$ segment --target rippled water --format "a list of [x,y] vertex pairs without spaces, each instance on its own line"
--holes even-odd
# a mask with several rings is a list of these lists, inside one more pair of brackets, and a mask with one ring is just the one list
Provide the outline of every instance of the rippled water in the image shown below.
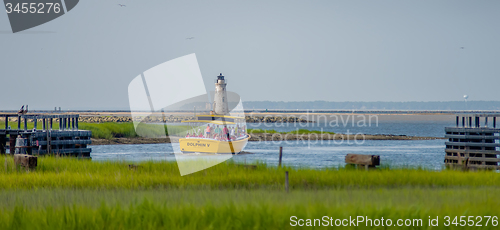
[[[386,141],[372,141],[368,140],[361,144],[357,144],[353,142],[335,143],[322,142],[316,143],[300,142],[249,142],[245,150],[255,154],[249,154],[237,155],[233,157],[233,161],[250,163],[255,161],[264,162],[271,165],[278,165],[278,159],[279,147],[283,145],[283,164],[298,167],[309,167],[320,168],[340,166],[344,165],[344,158],[347,153],[369,154],[380,155],[382,164],[394,166],[400,166],[423,167],[433,169],[441,169],[444,158],[444,140],[428,140],[410,141],[404,140],[394,141],[390,140]],[[133,161],[156,160],[175,160],[171,144],[142,144],[140,145],[113,145],[93,146],[92,157],[95,160],[116,160]]]
[[[283,164],[298,167],[308,167],[319,168],[343,166],[346,153],[370,154],[380,155],[382,164],[398,167],[422,167],[432,169],[442,169],[444,158],[445,140],[367,140],[363,142],[346,141],[340,142],[327,141],[309,142],[296,141],[282,142],[249,142],[245,150],[255,154],[234,155],[233,160],[237,162],[244,162],[249,163],[257,161],[273,165],[278,165],[278,154],[280,145],[284,147]],[[248,124],[248,128],[273,129],[279,131],[289,131],[299,129],[321,130],[339,133],[344,133],[348,131],[352,133],[405,135],[412,136],[427,136],[440,137],[444,136],[444,127],[454,125],[451,119],[392,120],[382,119],[378,123],[367,126],[347,125],[332,126],[327,122],[303,125],[295,124],[278,125],[274,124]],[[118,160],[133,161],[156,160],[176,160],[171,146],[178,147],[178,144],[144,144],[140,145],[124,145],[92,146],[92,156],[93,160]]]

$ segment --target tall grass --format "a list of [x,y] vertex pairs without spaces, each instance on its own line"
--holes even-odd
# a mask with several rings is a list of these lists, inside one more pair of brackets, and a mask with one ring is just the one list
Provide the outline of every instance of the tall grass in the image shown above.
[[[469,189],[393,188],[392,189],[324,190],[294,191],[287,194],[281,191],[257,190],[151,190],[147,191],[109,190],[100,191],[92,190],[43,190],[33,191],[21,190],[0,192],[0,200],[4,205],[0,210],[0,229],[183,229],[292,229],[290,217],[320,219],[324,216],[340,219],[346,219],[350,217],[362,216],[374,219],[392,219],[395,225],[397,219],[422,219],[422,226],[408,227],[410,229],[428,229],[428,217],[440,217],[440,226],[432,229],[455,228],[444,226],[443,216],[497,216],[500,201],[496,196],[500,188]],[[489,226],[484,226],[480,229],[497,229],[490,221]],[[341,229],[354,229],[357,227],[349,226]]]
[[334,134],[336,133],[332,132],[313,130],[301,129],[285,132],[279,132],[275,130],[271,129],[270,130],[262,129],[248,129],[248,133],[252,134],[253,133],[263,133],[276,134],[274,133],[283,134],[296,134],[300,135],[304,134]]
[[349,188],[413,186],[428,187],[470,186],[474,187],[487,186],[500,186],[500,173],[488,171],[474,172],[466,172],[446,170],[440,171],[432,171],[416,169],[383,169],[370,171],[334,168],[320,170],[304,168],[295,169],[286,167],[282,168],[270,167],[260,163],[255,170],[245,168],[231,162],[224,163],[196,173],[181,177],[177,167],[177,163],[164,161],[138,163],[137,170],[130,170],[127,162],[102,162],[86,161],[70,158],[46,157],[39,157],[38,167],[33,171],[27,172],[15,168],[12,158],[3,155],[0,159],[0,189],[64,188],[126,188],[130,189],[147,188],[184,188],[188,187],[201,188],[252,189],[260,188],[283,189],[285,171],[289,171],[290,177],[290,185],[293,189]]
[[[173,134],[176,133],[181,133],[186,134],[184,133],[192,127],[186,126],[166,126],[155,124],[139,124],[136,131],[132,122],[106,122],[104,123],[79,123],[79,129],[84,130],[88,130],[92,131],[92,138],[103,139],[109,139],[123,137],[129,138],[140,137],[156,138],[163,137],[169,134],[169,132]],[[34,128],[34,122],[27,122],[27,129],[30,130]],[[17,122],[9,122],[9,126],[13,129],[17,129]],[[53,122],[53,130],[59,130],[59,125],[57,122]],[[42,125],[40,121],[37,125],[37,129],[42,129]],[[5,126],[3,122],[0,122],[0,129],[4,129]],[[22,123],[21,128],[24,128],[24,123]]]

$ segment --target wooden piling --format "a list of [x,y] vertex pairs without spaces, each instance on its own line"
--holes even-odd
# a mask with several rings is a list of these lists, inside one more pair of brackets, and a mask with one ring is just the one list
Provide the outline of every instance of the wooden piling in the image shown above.
[[15,151],[16,135],[14,134],[10,134],[9,137],[9,147],[10,153],[12,156],[15,152]]
[[33,169],[37,167],[37,158],[38,157],[25,154],[15,154],[14,157],[14,161],[15,165],[19,165],[25,168],[26,169]]
[[281,146],[280,145],[279,154],[279,165],[277,166],[281,167],[282,163],[282,151],[283,147]]
[[288,194],[289,191],[289,173],[287,170],[285,173],[285,189]]
[[2,154],[2,155],[6,153],[6,135],[0,135],[0,154]]

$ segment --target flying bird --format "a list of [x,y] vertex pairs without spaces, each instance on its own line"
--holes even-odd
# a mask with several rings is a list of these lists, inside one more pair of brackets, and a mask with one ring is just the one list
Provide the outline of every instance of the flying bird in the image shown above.
[[464,47],[459,47],[462,49],[464,49]]
[[188,40],[194,39],[194,37],[187,37],[189,38],[185,38]]
[[126,7],[126,5],[122,4],[117,4],[121,7]]

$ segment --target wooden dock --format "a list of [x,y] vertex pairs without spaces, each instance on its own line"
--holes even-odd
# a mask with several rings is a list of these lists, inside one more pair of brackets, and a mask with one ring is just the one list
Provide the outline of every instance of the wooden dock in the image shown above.
[[[73,156],[83,158],[90,158],[91,149],[87,147],[91,142],[91,131],[83,130],[78,130],[78,121],[79,115],[53,114],[31,114],[27,115],[9,114],[0,114],[0,118],[4,118],[4,129],[0,129],[0,154],[26,154],[35,155],[52,154],[64,156]],[[17,122],[16,127],[10,127],[8,122],[15,119],[17,117]],[[28,122],[34,122],[34,128],[28,130]],[[58,129],[53,129],[54,122],[59,122]],[[40,123],[42,128],[37,130]]]
[[457,114],[456,119],[456,127],[445,127],[446,137],[450,140],[446,142],[445,157],[444,161],[447,166],[477,169],[493,169],[500,170],[500,127],[497,127],[497,118],[500,117],[500,113],[494,114]]

